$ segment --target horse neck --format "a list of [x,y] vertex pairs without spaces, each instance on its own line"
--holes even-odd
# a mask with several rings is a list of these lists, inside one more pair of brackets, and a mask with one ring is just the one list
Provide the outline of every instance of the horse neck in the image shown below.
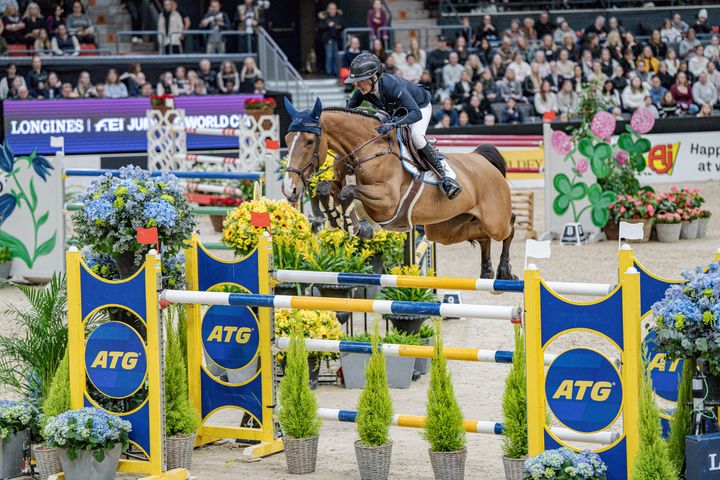
[[324,134],[326,135],[328,148],[333,149],[339,156],[346,155],[366,142],[376,135],[375,128],[379,123],[377,120],[357,114],[339,111],[324,111],[321,117],[321,124]]

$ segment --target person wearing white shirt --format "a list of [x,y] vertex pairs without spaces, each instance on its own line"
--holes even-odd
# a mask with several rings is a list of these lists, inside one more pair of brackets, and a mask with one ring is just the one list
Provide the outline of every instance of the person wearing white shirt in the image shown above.
[[666,57],[662,62],[666,64],[668,74],[674,77],[677,73],[679,69],[680,61],[677,57],[677,54],[674,49],[668,49]]
[[400,72],[402,73],[402,77],[409,81],[413,83],[418,83],[423,72],[422,66],[418,63],[416,61],[415,55],[411,53],[407,54],[405,63],[399,67]]
[[707,72],[707,65],[709,61],[704,55],[704,48],[701,44],[695,48],[695,54],[688,62],[688,69],[695,77],[699,77],[701,73]]
[[720,38],[716,35],[712,35],[710,44],[706,46],[704,50],[704,54],[706,58],[713,62],[717,62],[720,58]]
[[541,116],[548,112],[558,113],[558,106],[557,97],[555,93],[551,91],[551,85],[548,80],[544,80],[541,86],[540,92],[536,93],[534,97],[534,106],[537,113]]
[[396,42],[394,46],[393,51],[391,54],[395,62],[395,66],[399,68],[406,63],[406,55],[403,49],[403,46],[401,42]]
[[714,106],[718,100],[718,95],[717,88],[713,84],[709,82],[707,73],[704,72],[699,75],[698,81],[693,84],[692,91],[693,101],[701,106],[706,105]]
[[459,58],[457,52],[450,52],[448,63],[442,69],[443,87],[451,92],[455,84],[460,81],[462,71],[465,70],[463,66],[459,64]]
[[513,70],[515,74],[516,79],[521,82],[531,73],[530,65],[524,61],[523,55],[520,53],[516,53],[514,57],[513,62],[510,63],[507,68]]
[[625,110],[632,111],[644,106],[644,100],[645,96],[649,96],[649,90],[638,76],[634,76],[629,85],[623,90],[622,95],[623,106]]
[[673,24],[670,19],[665,19],[663,23],[663,27],[660,32],[662,40],[667,44],[672,45],[676,44],[680,42],[682,38],[682,32],[676,28]]
[[557,67],[558,74],[564,78],[569,79],[573,78],[574,74],[574,69],[575,63],[569,60],[569,53],[566,49],[562,49],[559,53],[559,58],[556,63]]
[[546,77],[550,74],[550,66],[543,51],[539,50],[535,52],[534,63],[538,63],[538,71],[542,79]]
[[576,32],[572,29],[570,27],[567,21],[563,20],[560,24],[559,28],[557,28],[553,34],[553,39],[556,44],[562,44],[564,39],[565,35],[568,34],[574,37],[576,36]]
[[708,71],[707,73],[708,81],[714,85],[720,95],[720,71],[717,70],[717,68],[713,62],[708,63]]

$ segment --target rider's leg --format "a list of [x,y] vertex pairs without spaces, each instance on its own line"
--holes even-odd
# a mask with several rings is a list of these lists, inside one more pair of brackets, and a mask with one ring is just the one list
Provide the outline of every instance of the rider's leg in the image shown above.
[[459,183],[447,176],[442,161],[442,155],[430,145],[425,137],[426,130],[432,116],[432,107],[429,103],[429,105],[421,109],[422,117],[419,121],[411,125],[412,140],[415,146],[430,164],[431,163],[441,176],[441,188],[449,199],[453,199],[459,195],[462,189]]

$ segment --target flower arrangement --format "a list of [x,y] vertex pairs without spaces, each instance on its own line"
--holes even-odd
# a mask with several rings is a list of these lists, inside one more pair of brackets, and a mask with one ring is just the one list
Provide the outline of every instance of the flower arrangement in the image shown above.
[[675,212],[661,212],[656,215],[655,220],[655,224],[678,224],[682,222],[682,218],[680,214]]
[[277,106],[276,102],[273,98],[268,97],[260,99],[253,98],[249,99],[244,102],[244,108],[246,111],[253,110],[268,110],[266,109],[274,110]]
[[[280,309],[275,309],[275,335],[282,337],[289,337],[296,329],[306,338],[329,340],[340,340],[342,335],[341,326],[334,312],[314,310]],[[317,358],[335,358],[336,354],[328,352],[310,352],[310,355]],[[280,352],[276,358],[281,361],[284,357]]]
[[383,265],[397,265],[402,263],[404,254],[404,248],[407,234],[403,232],[392,232],[384,230],[375,233],[372,239],[365,240],[352,236],[340,229],[334,230],[322,230],[317,234],[319,245],[322,247],[340,248],[346,245],[368,252],[369,256],[382,255]]
[[14,434],[29,428],[33,427],[39,418],[39,412],[36,406],[28,402],[4,400],[0,402],[0,440],[3,440]]
[[[437,297],[431,288],[392,287],[384,287],[378,295],[378,299],[397,301],[430,302],[437,302]],[[420,265],[412,265],[410,266],[398,266],[391,269],[389,274],[396,275],[408,275],[417,276],[421,275]],[[428,272],[428,276],[435,276],[433,269]]]
[[526,471],[525,480],[560,479],[605,480],[607,467],[597,454],[591,451],[585,450],[578,453],[567,447],[553,450],[548,450],[528,459],[525,464]]
[[645,190],[640,190],[636,196],[628,195],[618,195],[617,200],[609,205],[612,217],[617,224],[623,220],[644,220],[654,217],[657,209],[658,202],[653,192]]
[[256,227],[251,224],[251,217],[253,212],[270,213],[270,232],[274,240],[288,236],[300,241],[308,241],[312,236],[311,225],[305,216],[285,200],[272,200],[262,197],[259,199],[245,202],[229,213],[225,221],[222,240],[224,244],[234,249],[236,255],[246,256],[256,247],[259,237],[267,230],[263,227]]
[[360,242],[340,229],[332,231],[324,230],[318,233],[318,242],[310,244],[304,254],[307,269],[314,271],[339,272],[358,273],[370,273],[372,266],[368,260],[373,256],[374,252],[367,248],[361,246]]
[[155,177],[148,171],[134,166],[121,167],[118,178],[109,174],[96,178],[78,199],[83,205],[82,209],[73,215],[75,234],[80,244],[89,245],[94,253],[104,255],[117,261],[120,256],[132,256],[135,268],[141,264],[143,256],[150,247],[136,242],[136,229],[157,227],[164,262],[178,254],[195,229],[195,220],[178,179],[173,175],[165,174]]
[[656,342],[660,351],[666,352],[669,359],[674,360],[679,358],[690,359],[701,357],[705,359],[713,375],[720,375],[720,331],[717,326],[720,315],[720,264],[711,262],[706,272],[702,267],[697,267],[694,273],[688,272],[682,273],[687,283],[671,285],[661,300],[653,305],[652,310],[656,320],[656,325],[650,329],[658,336]]
[[[334,166],[337,155],[332,149],[328,149],[325,161],[321,167],[317,172],[314,172],[308,182],[308,192],[311,197],[316,197],[316,192],[317,184],[323,181],[331,181],[335,179],[334,172]],[[283,166],[283,171],[287,166],[287,160],[285,159]]]
[[124,450],[128,445],[128,435],[132,428],[131,423],[97,408],[83,408],[78,410],[70,410],[54,417],[48,418],[43,433],[49,446],[66,449],[70,460],[76,459],[79,451],[84,450],[92,451],[95,459],[100,462],[104,460],[106,451],[111,449],[118,444],[122,444]]

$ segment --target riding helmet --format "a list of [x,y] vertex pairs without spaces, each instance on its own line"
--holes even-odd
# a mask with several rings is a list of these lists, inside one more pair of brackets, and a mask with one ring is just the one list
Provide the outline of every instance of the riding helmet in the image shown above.
[[345,79],[345,83],[348,84],[357,82],[369,79],[378,74],[381,68],[381,63],[378,57],[371,53],[360,53],[352,62],[350,68],[350,75]]

